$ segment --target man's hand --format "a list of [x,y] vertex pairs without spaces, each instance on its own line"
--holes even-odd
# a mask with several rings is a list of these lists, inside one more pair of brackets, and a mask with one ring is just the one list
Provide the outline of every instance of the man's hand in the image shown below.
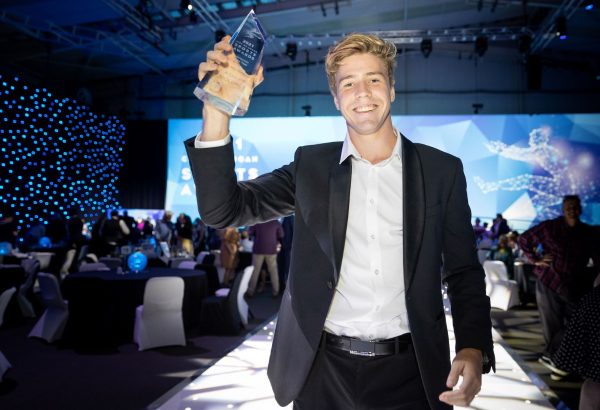
[[553,255],[547,254],[543,256],[542,259],[535,262],[535,266],[550,267],[550,265],[553,259],[552,256]]
[[468,406],[479,391],[481,387],[483,360],[482,352],[480,350],[471,348],[464,348],[459,351],[453,361],[450,373],[447,379],[447,388],[453,389],[457,384],[461,375],[464,379],[458,389],[444,392],[439,397],[440,401],[444,402],[450,405]]
[[[198,70],[198,80],[202,81],[207,74],[229,66],[233,67],[245,75],[234,54],[233,47],[229,44],[230,36],[226,35],[222,40],[215,44],[214,48],[207,53],[206,60],[199,65]],[[203,113],[203,128],[201,140],[206,141],[217,140],[225,138],[229,133],[229,125],[230,115],[208,104],[204,104]],[[252,88],[258,86],[264,79],[262,66],[260,66],[257,73],[249,78],[252,83]]]

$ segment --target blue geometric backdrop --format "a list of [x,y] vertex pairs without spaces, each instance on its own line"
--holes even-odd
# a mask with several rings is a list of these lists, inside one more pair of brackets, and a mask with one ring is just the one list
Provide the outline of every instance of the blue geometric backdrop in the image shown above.
[[[583,221],[600,225],[600,114],[575,114],[570,115],[418,116],[393,116],[393,124],[410,140],[432,146],[462,159],[467,180],[469,201],[473,215],[489,221],[499,212],[507,218],[512,228],[522,231],[534,223],[560,215],[562,195],[577,194],[581,196],[584,206]],[[345,137],[346,127],[342,117],[295,117],[291,118],[235,118],[230,122],[236,156],[236,170],[240,180],[252,178],[291,161],[296,148],[301,145],[340,140]],[[201,128],[201,120],[169,120],[169,161],[167,191],[165,208],[197,216],[195,189],[182,141],[195,135]]]

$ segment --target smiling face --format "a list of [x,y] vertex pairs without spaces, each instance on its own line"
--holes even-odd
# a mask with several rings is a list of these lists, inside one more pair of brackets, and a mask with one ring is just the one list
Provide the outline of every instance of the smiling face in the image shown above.
[[388,78],[388,71],[383,60],[370,53],[353,54],[343,59],[339,64],[339,68],[335,75],[335,91],[332,91],[335,105],[345,119],[348,127],[348,131],[351,137],[376,135],[383,130],[388,131],[387,126],[391,128],[390,107],[395,97],[394,89]]

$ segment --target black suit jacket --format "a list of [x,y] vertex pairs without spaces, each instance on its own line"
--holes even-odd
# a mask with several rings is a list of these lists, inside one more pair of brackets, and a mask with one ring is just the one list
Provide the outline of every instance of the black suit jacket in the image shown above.
[[[232,144],[216,148],[195,149],[191,138],[186,146],[196,186],[200,214],[205,222],[216,227],[249,225],[295,213],[294,235],[289,277],[281,305],[269,363],[268,373],[278,404],[285,405],[295,399],[302,388],[315,357],[325,320],[338,280],[342,259],[348,213],[351,176],[350,158],[339,164],[342,142],[327,143],[298,148],[292,163],[250,181],[236,182]],[[440,402],[438,396],[444,389],[450,366],[449,345],[441,289],[441,279],[446,283],[451,303],[457,351],[466,347],[481,349],[494,364],[489,300],[485,293],[484,272],[478,261],[466,192],[466,183],[461,162],[457,158],[425,145],[414,144],[402,136],[404,247],[404,274],[406,302],[411,331],[420,371],[430,405],[434,409],[446,409],[450,407]]]

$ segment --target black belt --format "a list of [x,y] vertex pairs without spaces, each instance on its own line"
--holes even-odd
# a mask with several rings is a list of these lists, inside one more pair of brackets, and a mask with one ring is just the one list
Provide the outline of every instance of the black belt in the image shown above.
[[323,343],[327,346],[333,347],[350,353],[354,355],[374,357],[375,356],[383,356],[396,354],[404,350],[408,345],[412,344],[412,339],[410,333],[406,333],[402,335],[389,339],[377,341],[365,341],[351,337],[334,335],[327,332],[323,332]]

